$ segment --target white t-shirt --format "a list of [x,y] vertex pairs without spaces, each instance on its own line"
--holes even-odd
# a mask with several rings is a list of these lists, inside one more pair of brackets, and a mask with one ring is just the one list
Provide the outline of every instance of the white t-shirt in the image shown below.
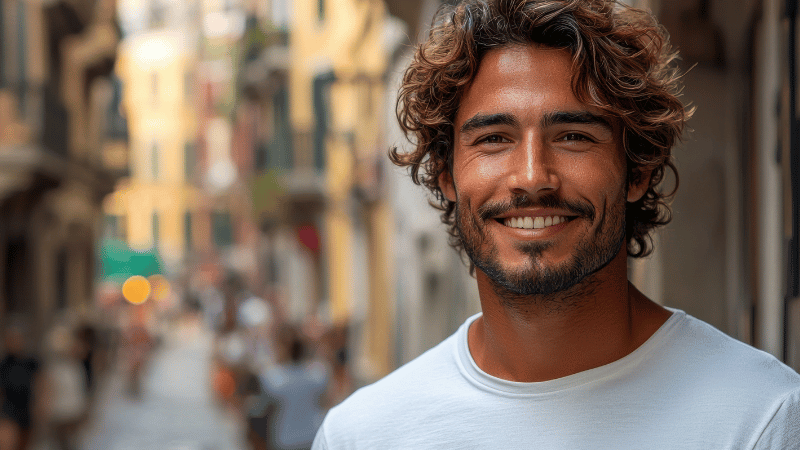
[[770,355],[731,338],[707,324],[675,309],[672,315],[652,337],[632,353],[610,364],[550,381],[529,383],[511,382],[488,375],[477,366],[468,351],[467,328],[479,315],[471,317],[453,336],[381,380],[358,391],[328,413],[316,437],[313,449],[539,449],[617,449],[679,449],[683,450],[736,449],[800,449],[800,375]]

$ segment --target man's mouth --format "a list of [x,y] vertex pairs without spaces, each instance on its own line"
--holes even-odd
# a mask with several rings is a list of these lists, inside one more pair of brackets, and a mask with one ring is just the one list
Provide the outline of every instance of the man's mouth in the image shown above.
[[541,229],[561,224],[568,221],[573,217],[563,216],[544,216],[532,217],[526,216],[524,217],[511,217],[499,220],[505,226],[513,228],[528,229]]

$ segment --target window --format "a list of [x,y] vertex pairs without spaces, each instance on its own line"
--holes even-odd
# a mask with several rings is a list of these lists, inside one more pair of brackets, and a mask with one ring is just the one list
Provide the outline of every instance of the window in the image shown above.
[[157,212],[153,212],[151,221],[152,233],[152,239],[154,247],[158,244],[159,240],[160,228],[159,217]]
[[213,212],[212,215],[213,239],[216,246],[221,247],[230,246],[233,242],[233,232],[230,214],[226,212]]
[[188,141],[184,146],[184,168],[185,178],[188,182],[194,179],[195,168],[196,162],[196,148],[194,144]]
[[28,81],[27,66],[27,61],[29,53],[27,38],[28,32],[27,28],[28,22],[27,14],[28,2],[19,1],[0,1],[0,88],[9,88],[16,97],[18,104],[18,109],[22,118],[26,118],[27,85]]
[[274,122],[274,136],[269,146],[267,158],[267,163],[270,167],[282,169],[291,169],[293,162],[292,154],[291,129],[289,110],[289,96],[288,91],[284,85],[273,94]]
[[29,284],[30,276],[28,256],[28,244],[24,238],[12,238],[8,240],[6,251],[5,280],[15,280],[18,282],[7,282],[4,287],[6,303],[5,312],[26,312],[31,304],[29,293]]
[[190,252],[193,247],[192,219],[192,215],[190,211],[186,211],[184,215],[184,240],[186,252]]
[[66,248],[62,248],[57,252],[56,263],[56,286],[57,284],[55,304],[56,309],[63,310],[68,306],[68,302],[67,293],[68,293],[67,278],[68,255]]
[[330,89],[331,85],[335,80],[335,75],[331,72],[316,76],[313,82],[313,102],[315,119],[314,140],[314,166],[319,170],[323,170],[325,166],[325,139],[326,141],[329,125],[330,103]]
[[112,75],[111,80],[113,92],[113,96],[108,109],[108,125],[107,136],[109,139],[128,140],[128,127],[126,118],[122,114],[122,82],[116,75]]

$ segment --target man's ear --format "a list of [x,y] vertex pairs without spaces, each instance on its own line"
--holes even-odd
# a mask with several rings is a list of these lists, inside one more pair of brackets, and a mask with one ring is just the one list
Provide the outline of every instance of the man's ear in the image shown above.
[[652,169],[644,169],[642,170],[637,170],[630,179],[628,187],[627,198],[627,202],[633,203],[639,200],[643,197],[650,185],[650,181],[652,173]]
[[438,177],[438,185],[444,196],[448,200],[454,202],[456,201],[455,187],[453,179],[451,174],[449,170],[445,169]]

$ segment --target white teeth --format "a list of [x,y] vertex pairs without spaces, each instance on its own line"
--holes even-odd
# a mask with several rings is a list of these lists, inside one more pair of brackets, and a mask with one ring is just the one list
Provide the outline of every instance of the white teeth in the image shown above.
[[541,217],[534,217],[536,218],[528,217],[520,217],[508,218],[504,220],[504,225],[512,228],[533,229],[540,229],[560,224],[567,221],[567,219],[561,216],[553,216]]
[[524,219],[524,223],[523,227],[527,229],[535,228],[535,221],[530,217],[525,217]]

